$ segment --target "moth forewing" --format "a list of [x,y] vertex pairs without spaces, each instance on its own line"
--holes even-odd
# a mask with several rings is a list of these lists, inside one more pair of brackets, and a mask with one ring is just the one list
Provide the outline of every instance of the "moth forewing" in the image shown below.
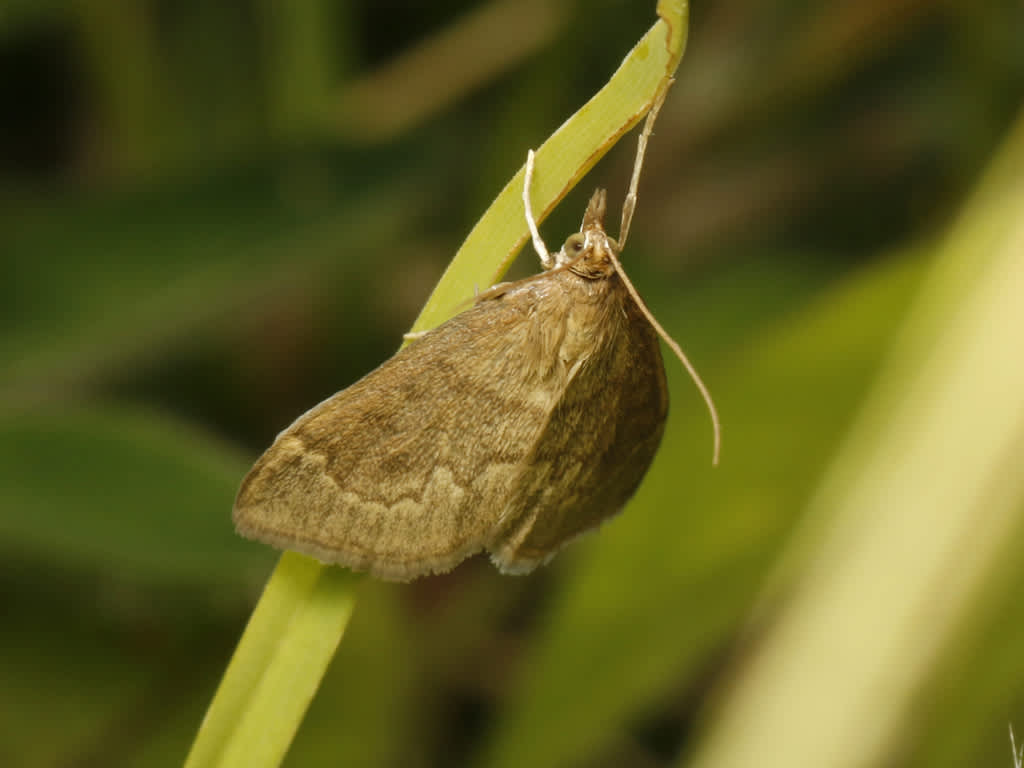
[[235,524],[244,535],[385,578],[402,579],[448,570],[473,553],[487,548],[503,571],[529,571],[572,538],[622,508],[650,464],[662,432],[668,401],[657,338],[628,296],[608,259],[608,242],[599,237],[603,192],[592,198],[583,234],[588,245],[562,265],[483,297],[473,307],[415,341],[366,377],[303,415],[280,435],[244,480],[235,507]]
[[524,572],[547,560],[563,545],[618,512],[633,495],[654,458],[663,433],[668,407],[667,385],[657,336],[633,305],[614,274],[589,287],[577,276],[577,289],[599,294],[599,324],[579,326],[592,332],[590,352],[569,383],[527,460],[532,470],[524,477],[509,507],[512,516],[500,539],[489,547],[493,559],[504,572]]

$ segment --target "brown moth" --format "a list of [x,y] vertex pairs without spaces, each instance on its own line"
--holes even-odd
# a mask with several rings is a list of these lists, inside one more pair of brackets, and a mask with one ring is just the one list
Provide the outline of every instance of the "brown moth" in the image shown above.
[[[668,407],[666,377],[658,340],[659,332],[681,354],[644,306],[618,263],[619,244],[605,233],[606,192],[597,190],[588,204],[581,227],[556,254],[547,253],[533,219],[528,195],[534,159],[530,152],[524,189],[527,218],[545,272],[516,282],[500,284],[478,296],[473,307],[421,336],[364,378],[311,409],[280,434],[243,481],[234,507],[234,523],[242,535],[385,579],[404,580],[447,570],[484,549],[503,573],[525,573],[548,561],[565,543],[620,511],[636,490],[653,459],[663,435]],[[660,99],[644,127],[620,236],[626,238],[643,151]],[[711,407],[717,436],[717,418],[706,392],[689,363],[682,358]]]

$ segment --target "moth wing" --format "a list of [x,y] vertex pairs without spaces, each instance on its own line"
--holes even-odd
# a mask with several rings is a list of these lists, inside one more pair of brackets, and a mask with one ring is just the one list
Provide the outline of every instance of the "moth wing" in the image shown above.
[[639,486],[656,453],[663,434],[668,408],[668,394],[664,366],[656,333],[622,289],[609,320],[619,317],[620,306],[626,321],[615,323],[616,332],[609,336],[568,385],[528,458],[502,534],[488,547],[494,562],[505,573],[524,573],[547,561],[567,542],[620,511]]
[[358,382],[308,411],[280,435],[243,480],[234,508],[234,524],[242,535],[387,579],[407,580],[432,572],[445,572],[492,541],[516,482],[516,474],[565,383],[537,373],[537,333],[547,333],[534,317],[546,294],[542,280],[533,280],[528,288],[503,292],[498,298],[483,301],[412,343]]

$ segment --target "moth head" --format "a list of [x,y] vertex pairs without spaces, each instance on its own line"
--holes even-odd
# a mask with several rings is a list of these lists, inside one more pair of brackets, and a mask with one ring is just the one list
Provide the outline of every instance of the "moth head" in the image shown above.
[[566,266],[573,272],[585,278],[596,279],[607,277],[616,271],[609,254],[611,251],[618,255],[618,244],[604,230],[603,221],[606,209],[606,191],[598,188],[592,197],[584,215],[580,231],[570,236],[555,257],[556,266]]

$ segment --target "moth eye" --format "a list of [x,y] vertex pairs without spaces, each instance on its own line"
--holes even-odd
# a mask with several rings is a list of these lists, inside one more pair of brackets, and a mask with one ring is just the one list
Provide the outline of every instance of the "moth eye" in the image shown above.
[[578,233],[569,237],[566,242],[565,251],[578,254],[583,250],[585,242],[582,234]]

